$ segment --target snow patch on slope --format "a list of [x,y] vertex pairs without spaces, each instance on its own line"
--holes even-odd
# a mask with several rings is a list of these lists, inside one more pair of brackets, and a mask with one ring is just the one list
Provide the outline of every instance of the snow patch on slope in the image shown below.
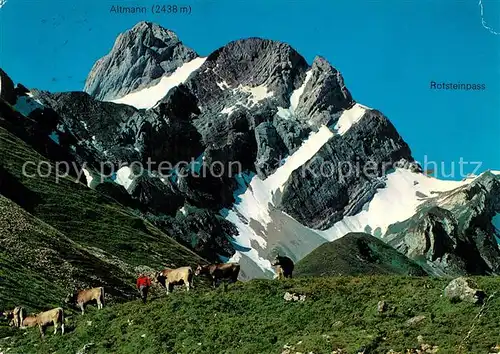
[[467,182],[459,181],[439,180],[420,173],[414,173],[405,169],[397,169],[392,173],[385,176],[386,187],[378,189],[376,194],[370,202],[366,204],[362,211],[355,215],[345,217],[330,228],[326,230],[317,232],[327,240],[332,241],[337,239],[350,232],[365,232],[369,231],[376,236],[382,236],[386,231],[389,225],[398,222],[403,221],[411,217],[416,213],[417,207],[421,205],[427,198],[435,197],[437,193],[451,190],[467,184]]
[[115,182],[121,185],[129,192],[132,185],[134,181],[137,176],[135,174],[129,166],[124,166],[119,169],[116,173],[116,177]]
[[259,102],[267,98],[269,98],[273,96],[273,91],[268,91],[268,87],[261,85],[259,86],[253,87],[245,86],[241,86],[236,89],[246,93],[250,93],[250,97],[248,98],[249,104],[243,106],[249,108],[255,105]]
[[85,167],[82,167],[83,174],[85,175],[87,182],[87,186],[92,189],[95,189],[101,182],[101,176],[97,173],[95,173],[89,169]]
[[361,119],[365,113],[369,108],[360,104],[356,103],[354,106],[349,109],[343,111],[339,119],[334,128],[338,134],[342,135],[346,133],[349,129]]
[[179,67],[169,76],[163,76],[159,82],[155,85],[129,94],[121,98],[112,100],[109,102],[126,104],[141,109],[148,109],[154,107],[156,103],[162,99],[173,88],[186,81],[193,72],[200,68],[205,61],[207,57],[198,57],[186,63]]
[[312,70],[308,70],[306,74],[306,77],[302,85],[297,89],[293,92],[290,98],[290,110],[293,112],[297,108],[300,98],[303,93],[306,86],[312,75]]
[[231,210],[224,209],[220,212],[227,220],[231,222],[237,227],[239,235],[233,239],[236,244],[236,248],[241,248],[240,252],[246,255],[251,259],[264,271],[273,271],[269,261],[262,258],[254,248],[253,242],[261,248],[266,248],[267,244],[266,240],[254,230],[250,224],[252,220],[258,222],[264,229],[272,220],[270,213],[270,209],[274,203],[273,199],[277,191],[282,191],[284,185],[294,171],[302,166],[313,157],[319,150],[334,134],[325,126],[322,126],[318,132],[312,133],[297,151],[286,159],[283,165],[278,168],[275,172],[266,179],[262,180],[256,175],[244,174],[240,174],[237,178],[240,188],[234,193],[236,202],[233,206]]
[[[240,85],[239,87],[232,89],[232,94],[236,95],[240,92],[250,94],[245,100],[247,101],[239,101],[228,107],[223,108],[220,113],[230,115],[239,107],[244,107],[249,109],[256,105],[261,101],[267,98],[273,97],[274,93],[273,91],[268,91],[267,87],[262,85],[254,87]],[[216,83],[220,88],[224,90],[223,84],[228,85],[225,82],[221,83]],[[229,86],[226,87],[229,88]]]
[[306,77],[302,85],[297,89],[293,91],[290,97],[290,104],[289,108],[277,107],[278,109],[277,115],[285,119],[290,119],[293,115],[299,103],[300,98],[303,93],[306,86],[312,75],[312,69],[306,72]]

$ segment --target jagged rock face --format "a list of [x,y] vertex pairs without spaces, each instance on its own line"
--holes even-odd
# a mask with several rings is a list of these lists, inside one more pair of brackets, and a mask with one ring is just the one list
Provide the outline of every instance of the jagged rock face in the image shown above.
[[280,42],[256,38],[250,38],[232,42],[212,53],[200,69],[200,73],[187,83],[196,96],[205,106],[214,104],[213,100],[223,96],[236,98],[232,93],[224,91],[241,86],[247,86],[252,87],[263,86],[267,87],[268,92],[273,92],[273,96],[282,106],[286,106],[292,90],[298,88],[305,77],[305,72],[308,66],[304,58],[288,45]]
[[52,94],[44,92],[35,92],[36,96],[46,105],[55,110],[59,116],[62,123],[77,136],[81,144],[86,145],[97,155],[93,160],[114,164],[116,170],[121,166],[138,160],[145,165],[150,161],[153,170],[157,170],[162,162],[165,168],[173,167],[180,161],[190,161],[192,157],[200,154],[203,150],[200,137],[194,126],[189,121],[191,114],[197,114],[189,109],[197,110],[196,105],[189,105],[189,96],[178,87],[165,97],[154,110],[144,111],[125,105],[97,101],[85,93],[77,92]]
[[298,117],[306,118],[317,125],[329,123],[336,113],[349,108],[355,103],[350,93],[346,87],[342,75],[334,68],[322,57],[316,57],[311,68],[310,77],[305,86],[304,93],[300,97],[297,111]]
[[412,259],[418,260],[429,272],[437,275],[484,274],[498,274],[500,270],[500,251],[496,240],[494,227],[491,222],[492,218],[500,209],[500,182],[498,177],[490,173],[486,173],[469,184],[449,192],[445,192],[427,202],[415,216],[403,222],[391,225],[383,238],[391,245]]
[[277,131],[274,125],[270,122],[263,122],[256,127],[255,132],[255,136],[257,143],[257,158],[255,163],[255,167],[258,175],[262,178],[264,178],[274,171],[283,157],[287,155],[288,151],[283,141]]
[[384,184],[377,177],[387,172],[393,167],[395,162],[403,158],[409,161],[413,161],[409,147],[401,138],[392,124],[380,112],[373,110],[368,110],[358,123],[353,126],[342,136],[334,135],[303,168],[295,170],[285,186],[279,208],[287,213],[308,227],[319,229],[325,229],[330,227],[345,216],[353,215],[359,212],[364,204],[372,198],[376,190]]
[[130,30],[119,35],[110,53],[96,62],[86,80],[84,91],[96,98],[102,100],[110,100],[121,97],[129,93],[152,84],[164,75],[171,73],[183,64],[197,57],[194,51],[182,44],[176,34],[157,25],[149,22],[140,22]]
[[229,240],[233,236],[237,235],[237,231],[234,225],[211,211],[190,206],[185,206],[174,218],[168,217],[156,217],[150,214],[148,218],[151,222],[165,231],[206,259],[213,262],[220,262],[219,256],[230,258],[234,253],[234,248]]
[[0,97],[12,105],[15,104],[16,98],[15,90],[14,88],[14,84],[10,77],[1,69],[0,70]]
[[96,161],[92,163],[103,161],[111,162],[117,165],[121,162],[128,163],[138,160],[142,157],[134,147],[134,143],[136,124],[148,119],[149,114],[128,106],[98,101],[85,93],[81,92],[57,93],[53,94],[46,92],[34,91],[35,95],[43,104],[56,112],[62,124],[77,137],[80,144],[92,148]]
[[144,173],[144,174],[135,179],[129,191],[131,196],[137,200],[143,205],[157,213],[164,213],[168,215],[175,215],[177,211],[184,203],[184,197],[181,195],[176,186],[167,179],[163,181],[158,177]]

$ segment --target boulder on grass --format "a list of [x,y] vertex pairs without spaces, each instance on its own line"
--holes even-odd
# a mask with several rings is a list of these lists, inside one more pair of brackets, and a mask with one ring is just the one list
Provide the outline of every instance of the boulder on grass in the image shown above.
[[460,277],[451,281],[447,286],[444,291],[444,295],[452,301],[463,301],[470,302],[476,304],[482,304],[486,295],[485,292],[477,288],[477,284],[469,278],[464,277]]

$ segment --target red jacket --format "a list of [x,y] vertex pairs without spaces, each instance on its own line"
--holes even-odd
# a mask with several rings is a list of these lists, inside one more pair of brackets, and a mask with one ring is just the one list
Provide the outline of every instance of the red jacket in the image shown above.
[[137,288],[140,288],[142,286],[151,286],[151,280],[146,276],[142,277],[139,277],[137,280],[137,284],[136,282]]

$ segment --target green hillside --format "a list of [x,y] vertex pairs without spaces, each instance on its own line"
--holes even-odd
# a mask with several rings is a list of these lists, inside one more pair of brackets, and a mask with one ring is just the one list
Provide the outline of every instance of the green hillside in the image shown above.
[[[137,301],[106,307],[101,312],[92,307],[87,315],[68,318],[68,334],[54,336],[49,330],[45,341],[41,341],[37,329],[30,329],[28,335],[23,335],[21,330],[4,330],[3,336],[13,337],[0,340],[0,349],[12,348],[9,353],[245,353],[331,353],[338,348],[343,349],[342,353],[390,353],[418,353],[405,350],[425,345],[436,346],[439,353],[490,353],[490,348],[500,343],[498,320],[500,313],[500,297],[495,293],[500,287],[500,279],[496,277],[474,278],[489,296],[495,294],[483,308],[469,303],[453,303],[441,296],[450,279],[439,278],[388,276],[354,277],[299,278],[282,282],[274,280],[258,280],[230,285],[225,293],[221,287],[216,290],[196,289],[189,293],[178,290],[168,297],[162,296],[145,305]],[[305,302],[287,302],[282,297],[286,291],[306,295]],[[385,300],[388,305],[387,313],[379,314],[376,306],[380,300]],[[426,316],[420,321],[410,326],[407,321],[418,316]]]
[[295,272],[297,276],[318,276],[384,274],[417,275],[426,275],[420,266],[382,241],[368,234],[362,233],[349,233],[340,239],[321,245],[305,257],[296,265]]
[[[166,265],[195,265],[203,260],[192,252],[115,200],[91,189],[81,183],[76,183],[74,177],[65,177],[56,182],[54,164],[14,134],[8,121],[0,117],[0,189],[2,214],[0,218],[0,259],[2,272],[0,280],[0,310],[22,304],[34,310],[46,308],[59,303],[62,295],[66,294],[75,287],[104,285],[109,288],[108,293],[122,298],[135,295],[133,284],[138,271],[160,269]],[[37,175],[32,178],[23,175],[22,168],[26,160],[34,163],[25,169],[30,174]],[[35,172],[35,166],[42,161],[49,163],[41,166],[40,172],[49,177],[39,177]]]

